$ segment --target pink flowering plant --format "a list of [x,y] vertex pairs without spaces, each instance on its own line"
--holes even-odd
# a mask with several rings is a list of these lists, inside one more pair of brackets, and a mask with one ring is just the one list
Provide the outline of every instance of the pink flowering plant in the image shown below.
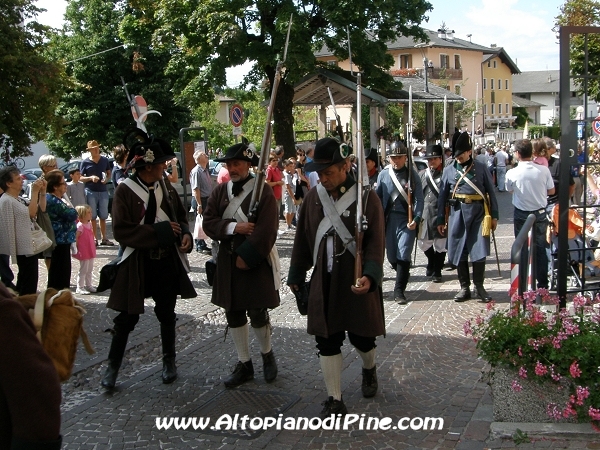
[[[519,393],[523,388],[521,382],[525,379],[542,382],[547,381],[556,385],[559,390],[568,387],[571,393],[565,405],[550,404],[546,407],[548,415],[556,420],[571,418],[581,421],[591,421],[596,429],[600,429],[600,295],[590,298],[578,294],[573,299],[573,311],[560,310],[555,306],[552,311],[546,311],[540,306],[545,305],[558,305],[558,298],[550,296],[546,289],[539,290],[523,294],[523,298],[513,294],[509,308],[498,310],[493,302],[488,304],[487,318],[480,316],[465,323],[464,328],[465,334],[472,337],[482,358],[490,363],[492,367],[500,366],[514,370],[515,378],[512,383],[513,390]],[[537,295],[543,300],[541,305],[536,304]]]

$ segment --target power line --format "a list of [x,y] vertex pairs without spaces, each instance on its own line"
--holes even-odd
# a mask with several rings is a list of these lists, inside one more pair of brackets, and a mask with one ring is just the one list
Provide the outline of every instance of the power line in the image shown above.
[[121,44],[121,45],[105,50],[92,54],[78,58],[74,59],[75,60],[66,61],[65,64],[68,64],[74,62],[92,57],[101,54],[117,49],[123,47],[125,47],[125,44]]

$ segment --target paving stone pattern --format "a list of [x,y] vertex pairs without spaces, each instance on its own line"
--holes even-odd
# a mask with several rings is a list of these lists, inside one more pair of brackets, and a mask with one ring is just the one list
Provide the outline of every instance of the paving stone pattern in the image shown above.
[[[199,295],[196,299],[178,301],[177,312],[179,320],[177,340],[179,379],[171,385],[161,384],[161,354],[158,322],[154,316],[152,299],[146,301],[146,311],[130,338],[127,354],[114,393],[105,393],[99,386],[110,344],[113,312],[105,307],[107,293],[81,297],[86,309],[85,327],[98,353],[90,356],[80,347],[73,377],[63,385],[63,435],[66,449],[118,449],[141,448],[164,449],[233,449],[237,448],[300,449],[457,449],[518,448],[513,440],[490,438],[489,430],[493,415],[490,390],[481,376],[487,365],[477,357],[474,343],[463,335],[463,323],[483,310],[485,306],[474,301],[456,303],[451,299],[459,287],[455,271],[443,271],[444,284],[433,284],[425,276],[425,256],[417,250],[416,265],[412,270],[408,290],[409,305],[399,306],[391,300],[395,274],[385,263],[384,293],[387,336],[377,340],[377,369],[380,390],[373,399],[364,399],[361,394],[361,359],[348,342],[343,348],[342,393],[349,412],[378,418],[391,417],[394,423],[402,417],[441,417],[444,421],[442,429],[431,431],[367,431],[352,425],[347,431],[305,430],[293,431],[268,429],[253,439],[237,439],[228,435],[210,434],[187,430],[158,430],[154,423],[157,417],[176,417],[198,409],[224,389],[223,381],[237,360],[231,336],[225,336],[224,312],[210,303],[211,291],[205,280],[204,263],[210,256],[194,252],[190,255],[192,270],[190,276]],[[306,333],[306,319],[297,312],[294,299],[286,285],[281,290],[281,306],[272,311],[273,347],[279,369],[279,377],[270,385],[264,381],[259,347],[251,331],[251,353],[255,369],[255,379],[245,384],[242,389],[295,395],[301,399],[285,412],[286,417],[316,417],[326,394],[313,337]],[[498,302],[508,302],[510,247],[513,241],[512,208],[509,194],[499,193],[502,216],[496,235],[502,272],[499,277],[494,256],[488,258],[486,287]],[[541,439],[517,446],[521,448],[600,448],[600,443],[581,440]],[[286,275],[293,242],[293,232],[280,233],[277,243]],[[116,256],[117,247],[98,248],[95,276],[101,266]],[[40,265],[40,287],[45,285],[46,269]],[[74,288],[79,263],[74,260],[72,283]]]

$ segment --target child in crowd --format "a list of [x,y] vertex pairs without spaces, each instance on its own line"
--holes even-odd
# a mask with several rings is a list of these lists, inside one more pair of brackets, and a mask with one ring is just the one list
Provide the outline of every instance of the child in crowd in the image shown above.
[[295,163],[293,159],[289,159],[284,162],[284,175],[285,189],[283,193],[284,214],[287,225],[287,230],[293,230],[292,223],[295,213],[295,203],[294,190],[295,186],[293,180],[293,174],[296,172],[294,167]]
[[532,139],[533,153],[533,161],[534,163],[548,167],[547,151],[547,147],[543,139]]
[[80,267],[77,286],[76,293],[82,295],[86,295],[97,291],[92,285],[92,275],[94,264],[94,260],[96,256],[96,249],[91,220],[92,218],[92,211],[90,205],[79,205],[75,207],[78,214],[79,221],[77,224],[76,238],[77,252],[73,256],[80,261]]
[[67,194],[70,201],[72,205],[86,205],[85,184],[80,182],[81,174],[78,168],[74,168],[69,171],[69,174],[71,178],[71,181],[67,183]]

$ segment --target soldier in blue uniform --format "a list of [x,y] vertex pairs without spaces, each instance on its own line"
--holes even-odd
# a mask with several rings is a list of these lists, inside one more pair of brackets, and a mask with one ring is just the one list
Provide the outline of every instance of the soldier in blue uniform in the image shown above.
[[423,187],[424,201],[423,217],[419,227],[418,240],[419,247],[425,254],[428,260],[426,272],[426,276],[432,277],[432,281],[438,283],[442,282],[442,276],[441,272],[443,267],[446,254],[446,237],[440,234],[437,228],[437,223],[438,201],[443,170],[443,149],[439,144],[427,145],[425,157],[428,163],[428,168],[420,172],[421,182]]
[[[405,145],[401,141],[392,143],[389,156],[390,162],[389,166],[380,172],[377,182],[376,191],[382,202],[385,214],[386,232],[386,252],[388,260],[396,272],[396,280],[394,290],[394,300],[403,306],[408,303],[405,295],[405,291],[409,278],[409,273],[412,253],[416,235],[416,230],[421,219],[423,211],[423,193],[421,180],[415,167],[407,167],[408,151]],[[409,208],[412,209],[412,221],[409,221]]]
[[473,281],[478,295],[483,302],[489,302],[491,299],[484,287],[486,257],[490,254],[490,231],[496,229],[498,218],[498,206],[490,173],[486,165],[472,158],[472,142],[468,133],[464,132],[457,136],[454,146],[453,144],[455,161],[444,169],[438,201],[438,209],[437,220],[439,233],[447,236],[448,261],[457,266],[461,289],[454,298],[456,302],[462,302],[471,298],[468,258],[470,256],[473,267]]

